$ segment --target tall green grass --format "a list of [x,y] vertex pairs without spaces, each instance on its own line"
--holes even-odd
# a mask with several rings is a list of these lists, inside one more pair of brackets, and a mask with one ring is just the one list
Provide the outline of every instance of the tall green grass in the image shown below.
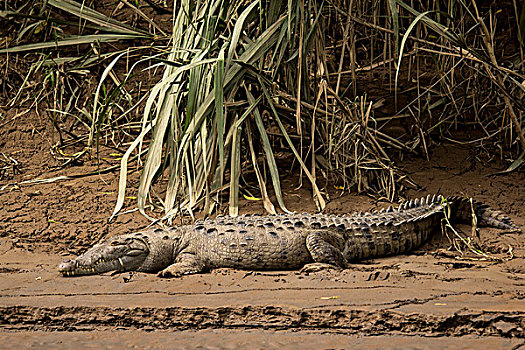
[[[306,30],[310,21],[300,3],[289,7],[282,5],[280,1],[250,2],[206,1],[202,2],[182,1],[175,12],[172,39],[172,50],[167,59],[163,77],[152,89],[145,106],[143,118],[143,130],[152,129],[152,137],[138,189],[138,208],[144,215],[154,181],[164,175],[167,179],[164,196],[161,200],[166,218],[170,218],[182,210],[191,212],[197,208],[205,208],[209,214],[220,200],[220,192],[229,187],[229,211],[232,216],[238,214],[239,178],[248,166],[257,169],[260,194],[270,212],[274,211],[266,189],[266,181],[260,174],[259,156],[255,154],[246,157],[247,145],[255,139],[265,155],[264,167],[268,170],[277,202],[282,210],[287,210],[282,195],[279,171],[270,139],[267,133],[268,123],[261,110],[270,108],[270,118],[277,123],[282,134],[310,182],[320,209],[324,207],[325,201],[313,177],[290,138],[288,132],[274,106],[276,102],[274,91],[282,88],[274,85],[285,77],[294,76],[304,63],[296,60],[303,55],[297,51],[311,47],[313,37],[304,37],[302,45],[297,43],[298,32]],[[122,162],[119,198],[114,212],[119,212],[124,200],[126,158]],[[292,79],[283,91],[296,93],[297,89],[307,89],[307,85],[294,84]],[[140,144],[135,142],[128,151]],[[147,133],[142,133],[138,139],[144,138]],[[317,30],[315,23],[310,30]]]
[[[53,53],[38,60],[25,78],[44,69],[54,78],[65,66],[85,73],[95,62],[105,64],[90,100],[92,107],[71,108],[74,103],[59,103],[53,110],[57,115],[70,116],[87,130],[82,138],[89,149],[121,132],[121,138],[133,138],[122,156],[118,197],[113,216],[124,207],[129,162],[144,153],[136,206],[145,216],[159,218],[147,208],[159,208],[168,221],[181,212],[204,210],[206,216],[227,202],[230,215],[238,215],[239,195],[261,200],[267,212],[288,211],[280,182],[284,167],[293,167],[299,184],[309,187],[320,211],[329,199],[328,183],[346,191],[365,192],[379,199],[394,200],[404,188],[416,186],[400,168],[404,154],[411,153],[430,157],[433,143],[445,141],[475,145],[481,154],[491,154],[488,144],[499,146],[512,171],[522,166],[525,141],[523,133],[525,78],[522,4],[514,0],[500,4],[481,1],[407,2],[398,0],[296,1],[175,1],[170,35],[132,2],[124,2],[151,30],[138,29],[92,9],[85,2],[47,1],[54,10],[78,17],[78,35],[66,36],[50,27],[47,37],[54,39],[8,47],[0,52],[10,54],[90,43],[90,57],[55,57]],[[1,13],[4,18],[24,19],[19,38],[24,38],[44,20],[43,12],[26,17],[27,6]],[[139,94],[145,83],[135,78],[151,71],[155,82],[144,96]],[[112,47],[103,42],[129,42],[130,38],[141,44],[132,48]],[[55,82],[55,102],[72,98]],[[74,26],[76,21],[55,20],[55,26]],[[23,86],[10,104],[23,102]],[[477,136],[470,139],[458,130],[466,130]],[[276,155],[283,152],[290,157],[285,161]],[[79,96],[78,91],[72,88],[70,95]]]

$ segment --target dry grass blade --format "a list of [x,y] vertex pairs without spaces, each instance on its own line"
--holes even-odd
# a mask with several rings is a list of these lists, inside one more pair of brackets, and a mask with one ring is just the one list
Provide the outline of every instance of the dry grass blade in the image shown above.
[[[282,210],[289,213],[286,207],[283,199],[281,187],[280,183],[279,170],[277,166],[269,138],[265,129],[261,115],[258,109],[256,107],[254,110],[254,117],[257,128],[262,142],[262,146],[265,154],[272,181],[273,186],[277,200],[279,205]],[[246,87],[245,92],[251,105],[255,104],[255,100],[253,96],[250,91]]]
[[229,212],[229,216],[238,216],[238,206],[239,184],[239,179],[241,170],[240,167],[240,140],[242,128],[239,126],[234,128],[233,132],[232,149],[231,163],[230,174],[230,189]]
[[51,42],[38,43],[16,46],[0,50],[0,54],[7,53],[16,53],[28,51],[31,51],[49,48],[55,49],[60,47],[81,45],[86,44],[91,44],[96,42],[101,43],[121,41],[142,38],[142,35],[128,34],[95,34],[93,35],[70,36]]
[[121,209],[124,203],[127,180],[127,174],[128,164],[131,154],[137,147],[142,141],[144,137],[151,129],[151,125],[148,125],[141,133],[133,142],[122,157],[120,165],[120,171],[118,191],[117,201],[114,209],[112,214],[109,219],[110,222]]
[[[483,261],[507,261],[513,258],[512,248],[509,246],[508,257],[499,257],[484,251],[476,241],[479,241],[477,230],[477,218],[474,209],[472,197],[470,201],[472,213],[472,233],[471,237],[465,237],[462,233],[455,229],[450,221],[451,213],[451,207],[446,200],[442,203],[443,207],[444,217],[443,233],[448,239],[457,255],[456,259],[464,260]],[[449,236],[448,231],[451,231],[453,235]]]
[[82,19],[99,25],[109,30],[120,33],[129,35],[132,34],[144,36],[148,36],[152,35],[147,32],[133,28],[119,21],[105,15],[86,6],[82,3],[77,2],[73,0],[48,0],[48,4],[58,8]]
[[[427,16],[427,14],[431,13],[433,11],[427,11],[418,15],[412,22],[403,36],[400,47],[399,52],[398,64],[397,65],[395,77],[395,103],[397,107],[397,100],[398,82],[399,74],[402,60],[404,56],[404,50],[406,43],[407,39],[409,38],[410,34],[415,27],[418,23],[421,20]],[[396,40],[396,44],[397,46],[397,42]]]
[[257,179],[261,193],[265,210],[270,214],[276,214],[276,210],[269,197],[267,192],[266,185],[262,175],[257,161],[257,157],[254,150],[252,133],[252,129],[250,123],[246,123],[247,130],[247,134],[252,162]]
[[273,115],[281,131],[294,155],[301,166],[302,172],[303,170],[310,181],[315,195],[314,199],[319,210],[323,210],[326,206],[326,202],[317,186],[316,181],[306,166],[302,158],[292,142],[274,106],[270,96],[263,82],[259,80],[261,86],[268,103],[273,113]]

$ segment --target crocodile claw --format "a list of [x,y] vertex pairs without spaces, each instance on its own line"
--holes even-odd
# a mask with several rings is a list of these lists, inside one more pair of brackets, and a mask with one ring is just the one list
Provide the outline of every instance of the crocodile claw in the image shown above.
[[310,263],[305,265],[301,268],[299,272],[302,274],[305,273],[311,273],[323,271],[328,270],[335,270],[339,271],[343,269],[342,268],[338,266],[326,263]]

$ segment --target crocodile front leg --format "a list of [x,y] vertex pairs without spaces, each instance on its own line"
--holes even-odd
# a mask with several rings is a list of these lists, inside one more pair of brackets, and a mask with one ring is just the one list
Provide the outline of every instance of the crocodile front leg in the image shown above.
[[202,260],[195,256],[195,254],[189,253],[181,253],[177,258],[175,263],[174,263],[158,273],[158,276],[167,278],[172,277],[179,277],[183,275],[193,274],[201,272],[205,269],[205,265]]
[[301,272],[316,272],[322,270],[337,268],[338,269],[346,267],[347,262],[342,253],[341,249],[337,248],[344,246],[344,241],[342,237],[332,232],[322,232],[311,232],[306,238],[306,245],[308,250],[314,261],[314,263],[306,264],[301,270]]

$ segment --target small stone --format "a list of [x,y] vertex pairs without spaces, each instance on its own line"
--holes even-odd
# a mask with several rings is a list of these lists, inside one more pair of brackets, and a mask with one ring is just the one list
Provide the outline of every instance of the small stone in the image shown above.
[[518,327],[514,324],[509,322],[502,321],[500,321],[496,323],[495,322],[494,326],[502,335],[506,335],[517,328]]

